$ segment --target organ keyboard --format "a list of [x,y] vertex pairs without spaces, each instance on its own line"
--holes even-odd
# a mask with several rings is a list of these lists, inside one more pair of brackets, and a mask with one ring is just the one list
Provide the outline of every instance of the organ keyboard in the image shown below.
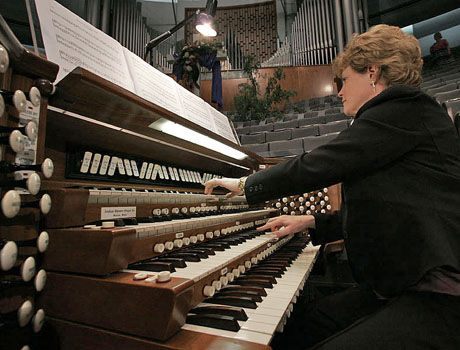
[[[108,82],[78,67],[54,88],[40,80],[35,82],[44,96],[56,89],[56,94],[49,97],[49,105],[42,103],[38,131],[38,161],[44,161],[43,166],[31,165],[42,172],[40,191],[46,192],[39,198],[52,198],[44,210],[23,209],[15,216],[1,219],[5,227],[0,238],[21,237],[22,243],[5,252],[15,265],[17,249],[38,249],[40,254],[34,261],[40,268],[33,281],[30,274],[21,284],[31,284],[40,295],[33,308],[27,302],[29,320],[34,312],[33,329],[40,329],[46,314],[45,335],[35,340],[42,348],[89,349],[211,349],[267,349],[275,332],[281,331],[304,285],[318,252],[304,236],[291,236],[280,239],[255,229],[280,211],[267,206],[249,209],[243,197],[226,199],[222,191],[212,196],[203,196],[201,183],[213,177],[239,177],[258,170],[264,159],[213,133]],[[147,127],[161,118],[184,125],[245,153],[247,157],[241,161]],[[40,234],[47,241],[34,248],[29,241]],[[30,228],[24,218],[36,221],[33,238],[26,235]],[[1,163],[14,171],[25,167]],[[15,245],[9,240],[4,247]],[[7,281],[1,285],[14,285]]]

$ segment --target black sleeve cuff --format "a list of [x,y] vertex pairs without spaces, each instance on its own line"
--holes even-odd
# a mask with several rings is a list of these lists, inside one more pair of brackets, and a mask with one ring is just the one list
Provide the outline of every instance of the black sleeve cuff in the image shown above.
[[326,243],[333,242],[338,240],[343,239],[342,216],[340,211],[335,211],[331,214],[314,214],[316,229],[309,229],[309,232],[313,245],[321,245]]

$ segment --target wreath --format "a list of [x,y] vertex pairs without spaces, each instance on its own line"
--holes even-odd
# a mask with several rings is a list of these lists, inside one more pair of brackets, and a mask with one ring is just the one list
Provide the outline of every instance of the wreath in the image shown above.
[[220,43],[192,43],[184,46],[179,54],[174,54],[175,60],[173,67],[173,71],[178,81],[182,80],[185,87],[190,89],[194,86],[199,87],[197,83],[200,73],[199,65],[206,66],[207,58],[211,55],[216,55],[218,50],[223,47]]

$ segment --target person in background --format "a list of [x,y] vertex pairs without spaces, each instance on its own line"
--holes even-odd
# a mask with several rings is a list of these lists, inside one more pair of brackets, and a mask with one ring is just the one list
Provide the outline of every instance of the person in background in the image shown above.
[[210,195],[216,186],[227,188],[230,196],[244,194],[249,204],[306,192],[341,183],[343,191],[342,209],[331,214],[273,217],[259,230],[269,230],[278,237],[307,230],[314,246],[344,238],[350,266],[358,286],[314,301],[304,309],[300,307],[301,318],[291,323],[284,335],[285,349],[360,349],[460,349],[460,139],[450,118],[436,102],[420,90],[422,62],[418,40],[394,26],[378,25],[359,35],[354,35],[347,47],[333,62],[334,72],[344,82],[338,96],[342,98],[345,114],[355,117],[353,124],[330,142],[311,151],[240,179],[222,178],[205,182],[205,193]]
[[451,54],[451,52],[449,44],[447,40],[442,38],[442,36],[440,32],[436,32],[434,35],[434,38],[435,42],[430,48],[430,52],[433,54],[440,50],[446,50],[449,55]]
[[432,65],[439,66],[443,66],[447,64],[455,63],[455,60],[451,54],[451,50],[449,44],[447,40],[442,38],[441,32],[434,33],[434,38],[436,42],[430,47],[430,51],[433,61]]

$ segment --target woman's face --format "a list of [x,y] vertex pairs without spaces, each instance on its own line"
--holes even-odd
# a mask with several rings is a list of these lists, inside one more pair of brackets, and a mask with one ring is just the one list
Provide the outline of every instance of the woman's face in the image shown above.
[[348,116],[355,116],[358,110],[368,101],[377,95],[372,86],[369,72],[359,73],[354,70],[350,67],[347,67],[342,73],[342,79],[343,85],[338,95],[342,100],[344,108],[344,113]]

